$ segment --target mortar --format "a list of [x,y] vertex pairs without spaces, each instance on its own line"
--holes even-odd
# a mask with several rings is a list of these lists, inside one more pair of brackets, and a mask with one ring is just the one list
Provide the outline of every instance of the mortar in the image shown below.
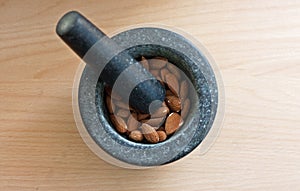
[[[144,168],[165,165],[176,161],[186,156],[199,146],[215,124],[217,130],[221,126],[220,122],[214,123],[217,114],[217,121],[221,121],[223,114],[223,100],[222,83],[211,58],[203,48],[190,37],[185,36],[164,28],[150,27],[138,27],[118,33],[111,37],[121,48],[120,52],[127,51],[132,57],[137,58],[142,56],[149,57],[157,56],[166,58],[172,63],[182,70],[190,80],[195,90],[191,102],[191,108],[183,127],[167,140],[157,144],[146,144],[133,142],[126,139],[116,132],[109,118],[104,99],[104,85],[99,79],[99,74],[95,73],[93,69],[82,62],[75,77],[73,96],[73,104],[74,114],[78,129],[83,139],[94,153],[104,160],[115,165],[128,168]],[[88,52],[85,56],[89,56]]]

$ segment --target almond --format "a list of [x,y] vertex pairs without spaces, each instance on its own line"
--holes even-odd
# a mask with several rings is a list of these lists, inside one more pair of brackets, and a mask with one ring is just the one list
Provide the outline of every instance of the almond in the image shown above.
[[166,96],[173,96],[174,95],[172,91],[170,90],[166,90]]
[[189,88],[188,90],[188,82],[185,80],[181,82],[180,87],[180,98],[181,100],[185,100],[187,97]]
[[163,101],[162,106],[163,107],[167,107],[167,105],[165,101]]
[[127,118],[128,117],[130,113],[129,110],[123,109],[119,109],[116,115],[123,118]]
[[142,120],[142,123],[146,123],[147,124],[158,128],[160,126],[164,123],[165,117],[161,117],[159,118],[152,118],[148,120]]
[[190,100],[188,99],[186,99],[183,104],[183,107],[181,113],[182,118],[185,119],[189,111],[190,107]]
[[110,96],[106,96],[106,102],[107,108],[110,114],[114,113],[115,107],[115,105],[113,104]]
[[163,131],[157,131],[157,133],[159,137],[159,142],[161,142],[165,140],[166,140],[167,136],[165,132]]
[[153,76],[157,77],[155,76],[159,76],[160,72],[160,70],[150,70],[150,72]]
[[164,67],[161,71],[160,69],[160,76],[162,80],[162,81],[166,82],[165,76],[171,72],[167,69],[165,68]]
[[167,107],[163,107],[165,106],[161,107],[152,114],[151,117],[154,118],[165,117],[169,112],[169,108]]
[[110,118],[117,131],[120,133],[126,133],[127,131],[127,126],[124,120],[120,117],[114,115],[110,115]]
[[108,86],[106,86],[105,89],[106,93],[115,100],[121,101],[120,100],[123,98],[115,92],[112,94],[112,89]]
[[135,130],[131,132],[130,131],[129,138],[137,142],[141,142],[143,140],[143,136],[142,132],[138,130]]
[[149,62],[151,70],[152,69],[161,69],[166,66],[166,65],[168,61],[167,59],[160,57],[155,57],[154,59],[150,59]]
[[181,69],[177,68],[178,67],[173,64],[170,64],[170,62],[167,66],[167,67],[170,72],[171,73],[176,76],[176,77],[178,81],[181,77],[180,74],[180,70]]
[[179,112],[181,109],[181,102],[179,98],[175,96],[166,96],[166,98],[165,99],[167,104],[172,111]]
[[147,124],[143,124],[141,127],[142,132],[147,141],[151,143],[155,143],[159,142],[159,137],[155,129],[149,125]]
[[119,101],[115,101],[115,103],[114,101],[115,105],[122,109],[129,110],[130,109],[128,104],[123,103],[125,102]]
[[150,117],[150,115],[149,114],[145,114],[139,113],[137,116],[137,120],[139,121]]
[[158,81],[160,82],[163,87],[165,87],[165,85],[161,78],[159,76],[155,76]]
[[162,126],[158,128],[157,131],[165,131],[165,130],[164,126]]
[[[180,80],[181,76],[181,71],[174,65],[169,63],[167,59],[159,57],[147,60],[144,56],[139,63],[155,77],[166,90],[165,99],[161,105],[161,107],[151,114],[141,113],[130,107],[126,101],[122,101],[122,97],[116,94],[112,95],[112,90],[107,85],[105,88],[106,92],[106,96],[105,100],[111,120],[117,132],[121,133],[129,139],[136,142],[155,143],[165,141],[168,137],[174,133],[183,125],[190,108],[190,100],[188,99],[189,87],[189,81],[185,79]],[[114,111],[117,111],[114,116]]]
[[184,123],[184,121],[181,115],[181,121],[180,119],[179,127],[181,127]]
[[175,113],[171,113],[166,120],[165,127],[166,134],[169,135],[175,132],[179,127],[181,120],[181,116],[179,114]]
[[144,57],[141,58],[143,59],[139,62],[145,69],[149,70],[149,65],[147,59]]
[[166,82],[169,88],[172,92],[174,94],[178,97],[179,89],[179,84],[177,79],[176,76],[170,73],[171,74],[167,74],[165,77]]
[[131,115],[137,120],[138,112],[137,114],[134,110],[132,113],[131,111]]
[[137,129],[138,129],[138,128],[140,124],[140,122],[136,120],[137,119],[133,116],[135,115],[130,115],[127,121],[127,125],[128,131],[133,131]]

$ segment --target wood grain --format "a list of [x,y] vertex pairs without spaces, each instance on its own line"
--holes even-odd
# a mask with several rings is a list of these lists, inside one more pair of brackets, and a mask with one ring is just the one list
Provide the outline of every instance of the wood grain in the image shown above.
[[[161,1],[28,1],[4,1],[0,2],[0,162],[0,190],[65,190],[172,190],[300,190],[300,182],[300,38],[300,2],[296,0],[268,0],[188,1]],[[71,97],[73,79],[79,60],[55,35],[55,26],[58,19],[69,10],[78,10],[86,15],[105,31],[109,33],[126,26],[144,23],[164,24],[177,27],[189,33],[203,43],[213,56],[219,67],[223,77],[226,93],[226,118],[219,138],[207,154],[202,156],[197,149],[189,157],[170,166],[142,171],[122,169],[110,165],[97,158],[84,143],[79,135],[73,119]]]

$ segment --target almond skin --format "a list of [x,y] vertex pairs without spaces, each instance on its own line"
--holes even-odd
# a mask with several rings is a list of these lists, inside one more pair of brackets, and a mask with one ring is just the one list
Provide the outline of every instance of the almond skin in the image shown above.
[[157,57],[153,59],[151,59],[149,60],[149,64],[151,69],[161,69],[166,66],[166,65],[168,61],[167,59],[161,57]]
[[173,113],[170,114],[167,119],[165,125],[165,130],[167,135],[169,135],[173,133],[179,128],[181,121],[181,116],[178,114],[173,112]]
[[145,114],[139,113],[137,116],[138,121],[146,119],[150,117],[150,115],[149,114]]
[[123,118],[127,118],[129,116],[130,112],[128,110],[124,109],[119,109],[116,115]]
[[108,86],[106,86],[105,89],[106,93],[115,100],[121,101],[120,100],[122,99],[121,96],[120,96],[116,93],[114,92],[112,95],[112,89]]
[[167,136],[165,132],[163,131],[157,131],[157,133],[159,137],[159,142],[161,142],[165,140],[166,140]]
[[155,143],[159,142],[159,138],[158,134],[154,128],[147,124],[143,124],[141,127],[142,132],[146,140],[151,143]]
[[179,84],[177,79],[176,76],[170,73],[171,74],[167,74],[165,77],[166,82],[169,88],[172,92],[174,95],[178,97],[179,93]]
[[181,111],[181,115],[183,119],[185,119],[189,111],[190,107],[190,100],[188,99],[186,99],[183,104],[183,107]]
[[160,70],[160,76],[163,81],[166,82],[166,78],[165,80],[166,75],[170,73],[170,71],[166,68],[162,68],[164,69]]
[[135,117],[132,115],[130,115],[127,121],[127,125],[128,131],[133,131],[137,129],[138,129],[138,128],[140,125],[139,121],[137,121]]
[[165,99],[167,104],[172,111],[179,112],[181,109],[181,102],[179,98],[175,96],[166,96],[166,98]]
[[114,113],[115,107],[115,105],[113,104],[110,96],[106,96],[106,102],[107,108],[110,114]]
[[167,66],[167,67],[170,72],[171,73],[175,75],[177,79],[178,80],[179,80],[181,76],[180,75],[179,68],[178,68],[174,65],[169,63]]
[[155,76],[156,78],[160,83],[164,88],[165,86],[165,85],[161,78],[159,76]]
[[143,140],[143,136],[142,132],[138,130],[135,130],[131,132],[130,131],[129,138],[137,142],[141,142]]
[[115,101],[115,103],[114,101],[115,105],[122,109],[129,110],[130,108],[128,107],[130,106],[121,101]]
[[142,57],[142,61],[141,59],[140,63],[145,69],[149,70],[149,64],[146,58]]
[[165,101],[163,101],[162,105],[163,107],[167,107],[167,105]]
[[160,70],[150,70],[150,72],[153,76],[157,77],[155,76],[159,76],[160,72]]
[[165,130],[164,126],[162,126],[158,128],[157,131],[165,131]]
[[181,100],[185,100],[187,97],[188,93],[188,89],[189,85],[188,87],[188,82],[185,80],[181,82],[180,87],[180,98]]
[[154,127],[158,127],[157,128],[163,124],[165,119],[165,117],[162,117],[158,118],[152,118],[148,120],[142,120],[142,123],[145,123]]
[[166,90],[166,96],[173,96],[174,95],[172,91],[170,90]]
[[169,108],[167,107],[163,107],[165,106],[161,107],[152,114],[151,117],[154,118],[165,117],[169,112]]
[[110,118],[117,131],[120,133],[122,133],[122,134],[127,132],[127,126],[124,120],[120,117],[114,115],[110,115]]
[[182,117],[181,118],[181,122],[180,120],[179,127],[181,127],[184,123],[184,121]]

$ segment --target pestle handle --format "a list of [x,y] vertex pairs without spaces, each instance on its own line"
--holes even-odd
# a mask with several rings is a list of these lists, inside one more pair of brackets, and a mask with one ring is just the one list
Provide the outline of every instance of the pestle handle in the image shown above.
[[123,97],[129,96],[129,105],[134,108],[144,113],[150,113],[159,108],[165,96],[165,88],[158,82],[154,76],[142,66],[125,51],[118,51],[122,49],[112,40],[108,37],[99,29],[82,15],[74,10],[65,14],[59,21],[56,28],[56,32],[61,39],[80,57],[97,72],[99,72],[100,79],[111,87],[117,84],[114,90]]
[[82,58],[84,57],[84,56],[91,47],[98,41],[104,37],[106,37],[107,36],[92,23],[90,22],[83,16],[79,13],[75,11],[71,11],[71,12],[66,13],[59,21],[56,28],[56,32],[60,37],[76,54]]

